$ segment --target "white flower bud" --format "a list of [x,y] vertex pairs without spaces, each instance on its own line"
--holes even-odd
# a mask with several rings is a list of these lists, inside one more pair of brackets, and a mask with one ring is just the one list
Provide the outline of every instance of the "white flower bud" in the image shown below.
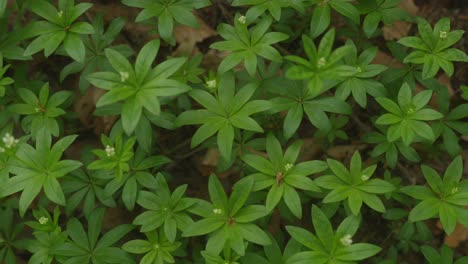
[[39,217],[41,218],[37,221],[42,225],[44,225],[48,223],[49,219],[45,217]]
[[454,187],[453,189],[452,187],[451,193],[453,194],[458,192],[459,191],[458,187]]
[[129,73],[127,72],[119,72],[121,78],[121,82],[125,82],[129,77]]
[[220,215],[222,214],[222,209],[215,208],[214,210],[213,208],[213,213]]
[[63,11],[60,11],[57,13],[59,17],[62,17],[63,15]]
[[351,245],[353,243],[352,236],[349,234],[347,234],[341,238],[340,241],[342,245],[347,246]]
[[106,155],[109,157],[111,157],[115,155],[115,148],[109,145],[106,145],[105,152],[106,150]]
[[322,57],[318,60],[317,65],[317,67],[320,68],[324,66],[325,66],[326,62],[326,59],[323,57]]
[[284,166],[285,170],[285,171],[289,171],[293,166],[293,164],[289,163],[288,163]]
[[216,79],[212,79],[214,80],[210,80],[206,81],[206,84],[208,88],[212,89],[216,88],[217,84],[217,83]]
[[362,176],[361,174],[361,179],[362,181],[366,181],[371,177],[369,176],[364,174]]
[[244,16],[240,16],[238,19],[239,23],[244,24],[246,23],[246,17]]
[[439,38],[443,39],[447,38],[447,32],[445,31],[439,31]]
[[14,138],[11,134],[7,133],[6,133],[4,137],[2,139],[5,145],[6,146],[4,147],[8,149],[14,147],[19,141],[19,140]]

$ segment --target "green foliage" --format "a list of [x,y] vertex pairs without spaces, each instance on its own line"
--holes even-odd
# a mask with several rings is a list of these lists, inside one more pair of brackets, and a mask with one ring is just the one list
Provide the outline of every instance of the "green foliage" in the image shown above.
[[[121,31],[125,24],[125,20],[122,18],[117,18],[112,21],[104,33],[104,24],[102,12],[93,20],[94,33],[90,35],[90,38],[84,38],[83,41],[86,51],[86,56],[83,62],[78,62],[76,61],[69,64],[62,69],[60,73],[60,78],[61,82],[71,74],[80,72],[79,88],[81,92],[85,92],[90,85],[87,79],[89,75],[98,69],[104,71],[110,71],[112,68],[109,62],[105,56],[105,49],[109,47]],[[126,45],[118,45],[110,47],[127,57],[133,54],[133,51]]]
[[192,9],[198,9],[210,5],[210,0],[157,0],[153,1],[141,0],[122,0],[122,3],[129,6],[143,9],[136,18],[135,22],[140,22],[155,17],[158,19],[158,31],[161,37],[166,41],[173,43],[173,30],[175,22],[192,27],[199,27],[199,24],[196,18],[192,13]]
[[467,192],[468,184],[468,180],[461,180],[463,168],[461,156],[457,156],[447,168],[442,178],[435,170],[425,165],[420,166],[429,187],[416,185],[403,187],[402,191],[420,201],[410,212],[409,219],[414,222],[427,219],[437,215],[441,222],[444,231],[448,234],[452,233],[455,228],[457,221],[467,225],[468,217],[467,210],[463,207],[468,205],[468,197]]
[[140,231],[146,233],[155,230],[163,225],[164,234],[164,238],[170,242],[174,242],[177,234],[177,230],[185,230],[185,228],[194,222],[192,220],[185,211],[194,206],[196,202],[194,199],[183,197],[188,185],[184,185],[177,187],[171,195],[171,193],[163,175],[158,174],[153,185],[158,187],[153,192],[143,191],[139,191],[137,203],[144,208],[148,210],[136,217],[133,224],[137,225],[141,225]]
[[360,19],[359,16],[359,12],[356,7],[352,4],[350,0],[331,0],[327,1],[315,0],[308,0],[315,5],[310,25],[310,33],[312,38],[315,38],[321,34],[329,27],[331,20],[331,10],[333,9],[342,15],[350,19],[354,23],[358,24]]
[[185,111],[177,117],[176,126],[186,125],[203,124],[192,137],[190,146],[195,147],[213,135],[217,133],[217,143],[222,156],[227,160],[231,155],[232,147],[235,135],[235,128],[262,133],[263,129],[250,115],[267,110],[271,107],[271,103],[265,100],[253,100],[249,101],[253,95],[257,87],[257,83],[249,83],[244,86],[236,93],[235,81],[233,72],[229,71],[220,77],[219,87],[215,92],[215,97],[206,91],[198,89],[190,91],[189,95],[206,109]]
[[60,245],[56,249],[56,254],[64,257],[69,261],[91,263],[134,263],[133,259],[128,254],[118,247],[112,246],[134,228],[133,226],[128,224],[120,225],[100,236],[103,219],[105,211],[102,207],[93,211],[88,217],[88,230],[86,232],[81,222],[77,218],[72,218],[68,221],[66,231],[69,237],[66,242]]
[[286,74],[287,78],[295,80],[308,80],[308,88],[312,97],[321,94],[335,85],[336,79],[346,77],[355,73],[358,69],[340,63],[341,59],[352,52],[352,45],[346,45],[333,50],[333,46],[335,37],[335,30],[331,29],[323,36],[317,48],[312,39],[306,35],[302,35],[302,43],[308,60],[298,56],[292,55],[286,56],[285,58],[297,64],[287,69]]
[[61,205],[66,205],[65,197],[58,179],[81,166],[81,162],[73,160],[60,160],[63,153],[73,142],[77,136],[67,136],[62,138],[52,146],[50,135],[43,129],[38,132],[35,148],[25,143],[20,144],[14,156],[11,160],[10,171],[14,176],[10,178],[0,188],[0,197],[4,197],[21,191],[21,195],[19,201],[19,212],[22,217],[28,208],[43,188],[46,197],[54,203]]
[[103,169],[106,170],[114,170],[115,176],[117,181],[120,182],[122,178],[124,172],[128,172],[130,169],[129,160],[134,156],[133,147],[135,143],[135,138],[130,138],[124,142],[121,134],[115,138],[115,142],[112,142],[109,138],[102,134],[101,140],[104,147],[105,145],[105,149],[96,149],[92,152],[101,159],[94,161],[88,165],[88,169],[93,170]]
[[[400,7],[401,0],[232,0],[228,1],[186,0],[76,1],[72,0],[0,0],[0,262],[8,264],[140,263],[145,264],[247,264],[374,263],[385,264],[430,263],[467,263],[463,247],[450,249],[442,243],[438,222],[449,236],[458,224],[468,227],[468,182],[465,171],[468,127],[468,92],[463,63],[468,62],[462,29],[451,29],[449,17],[434,21],[434,27],[421,17],[410,18]],[[389,40],[383,27],[400,19],[413,24],[408,36],[397,41]],[[380,65],[384,53],[392,56],[392,63]],[[443,13],[456,14],[451,6]],[[444,83],[442,73],[451,78]]]
[[11,65],[3,65],[3,59],[0,55],[0,97],[3,97],[5,93],[6,86],[11,84],[15,82],[14,81],[13,79],[8,77],[4,77],[5,74],[8,69]]
[[423,79],[434,77],[441,67],[449,76],[453,75],[454,71],[453,61],[457,61],[468,62],[468,56],[463,51],[451,47],[461,39],[464,33],[464,30],[458,30],[450,31],[450,18],[444,18],[437,22],[433,29],[427,21],[423,19],[419,19],[418,24],[418,29],[420,37],[411,36],[400,39],[398,43],[417,50],[409,54],[403,61],[407,63],[423,64],[422,75]]
[[468,258],[467,256],[460,258],[458,258],[455,262],[454,259],[453,254],[453,250],[448,247],[449,246],[443,245],[441,249],[440,248],[440,253],[435,249],[431,247],[427,246],[423,246],[421,250],[424,256],[428,262],[430,264],[442,263],[453,264],[459,264],[468,263]]
[[320,192],[320,190],[314,181],[306,176],[318,173],[328,168],[324,161],[311,161],[295,164],[301,148],[301,141],[296,141],[283,153],[280,142],[271,134],[267,135],[266,148],[269,160],[257,155],[245,154],[242,158],[242,160],[259,172],[247,176],[247,178],[253,179],[255,183],[253,187],[253,191],[269,188],[266,200],[266,207],[267,211],[272,211],[282,199],[294,215],[298,218],[302,218],[302,207],[300,197],[296,189],[315,192]]
[[292,137],[299,127],[305,113],[310,122],[321,131],[327,133],[331,130],[333,125],[326,113],[351,114],[351,107],[345,102],[335,97],[329,96],[320,96],[310,91],[305,82],[297,81],[292,82],[291,81],[283,83],[289,87],[286,91],[283,86],[276,86],[282,89],[271,88],[272,92],[280,95],[280,97],[272,99],[275,104],[274,111],[282,111],[289,110],[284,120],[283,127],[283,134],[286,139]]
[[352,50],[345,58],[346,65],[355,66],[358,71],[354,74],[346,77],[346,79],[337,87],[336,96],[345,101],[351,93],[353,98],[361,107],[365,108],[367,105],[367,93],[374,97],[379,97],[386,96],[386,91],[383,85],[379,82],[373,79],[372,78],[378,75],[388,68],[386,66],[374,64],[370,64],[375,57],[378,50],[376,47],[367,49],[357,57],[357,51],[355,45],[351,44]]
[[154,40],[149,42],[143,47],[138,55],[134,66],[119,52],[109,48],[105,50],[106,56],[113,68],[117,72],[97,72],[89,75],[88,79],[91,84],[109,91],[101,97],[97,103],[96,107],[102,107],[116,103],[125,100],[121,110],[122,125],[123,129],[127,135],[131,135],[139,123],[140,119],[145,118],[143,114],[143,109],[147,110],[150,114],[159,115],[161,111],[159,101],[161,97],[175,96],[190,90],[190,87],[178,81],[168,78],[172,75],[185,63],[186,58],[175,58],[169,59],[153,68],[152,64],[158,52],[160,44],[160,40]]
[[204,202],[201,206],[203,210],[198,211],[204,218],[189,225],[183,232],[183,237],[198,236],[206,234],[211,234],[206,245],[206,251],[217,254],[222,251],[226,244],[234,251],[241,256],[245,254],[245,240],[255,244],[264,245],[271,244],[270,239],[263,229],[252,223],[256,220],[263,217],[268,213],[265,207],[260,205],[248,205],[244,206],[250,193],[254,186],[254,180],[251,178],[242,180],[237,182],[230,197],[228,198],[221,184],[215,175],[211,175],[208,185],[210,198],[212,203]]
[[355,152],[352,157],[349,170],[341,163],[332,159],[327,160],[328,166],[333,174],[331,175],[325,175],[316,179],[316,184],[323,188],[332,190],[325,197],[323,201],[325,203],[332,203],[347,200],[349,208],[354,215],[358,215],[360,211],[363,202],[372,209],[382,213],[386,211],[381,199],[376,195],[392,192],[395,188],[392,184],[380,179],[370,179],[378,166],[374,165],[364,168],[363,169],[361,157],[359,152]]
[[268,14],[274,18],[277,22],[281,19],[282,9],[288,7],[292,7],[302,13],[304,12],[303,1],[305,0],[234,0],[231,5],[235,6],[254,5],[249,8],[246,14],[247,21],[253,21],[263,14],[268,10]]
[[391,25],[394,21],[398,20],[402,20],[408,17],[405,11],[399,8],[398,6],[401,1],[399,0],[361,0],[357,6],[357,8],[361,14],[366,14],[362,26],[363,30],[367,37],[373,36],[379,25],[380,21],[387,25]]
[[425,107],[431,98],[432,92],[429,90],[422,91],[413,97],[411,89],[406,83],[400,88],[397,99],[397,103],[385,97],[376,98],[376,100],[388,113],[380,116],[375,122],[380,125],[389,125],[386,133],[388,141],[391,142],[401,138],[403,143],[407,146],[413,142],[416,135],[431,142],[435,140],[435,136],[432,128],[425,121],[437,120],[443,117],[442,114],[435,110]]
[[139,263],[152,263],[157,264],[172,263],[176,263],[171,253],[177,249],[180,245],[180,242],[174,242],[168,241],[162,232],[160,234],[156,231],[144,233],[148,240],[143,240],[139,239],[126,242],[122,247],[125,251],[135,254],[145,254]]
[[86,22],[76,22],[77,18],[87,11],[93,5],[90,3],[80,3],[75,5],[73,0],[60,0],[57,8],[47,1],[43,0],[38,0],[30,2],[29,8],[37,15],[46,20],[44,21],[36,21],[31,31],[31,36],[38,36],[35,40],[30,43],[24,52],[24,56],[29,56],[43,50],[46,57],[50,56],[62,44],[68,56],[79,62],[84,62],[85,58],[85,47],[80,35],[94,34],[94,30],[93,26]]
[[71,97],[72,93],[69,91],[61,91],[50,95],[49,83],[45,83],[41,88],[37,96],[32,91],[25,88],[21,88],[16,91],[24,103],[13,104],[9,106],[9,110],[18,114],[27,116],[22,121],[22,125],[26,128],[25,130],[30,132],[34,139],[38,136],[39,131],[42,131],[53,136],[58,137],[60,132],[59,124],[56,118],[65,114],[66,113],[60,106],[65,103],[65,101]]
[[278,32],[272,32],[266,33],[272,23],[271,18],[267,17],[262,19],[253,27],[249,31],[247,27],[246,18],[242,16],[236,15],[235,26],[233,27],[227,24],[221,24],[218,28],[219,34],[226,40],[212,44],[210,47],[216,49],[224,51],[232,51],[232,53],[225,58],[219,66],[218,70],[221,74],[229,70],[230,70],[243,61],[247,71],[251,76],[255,75],[257,66],[257,56],[260,56],[269,60],[277,62],[282,62],[282,55],[274,48],[271,45],[289,38],[286,34]]
[[315,235],[305,229],[293,226],[286,226],[287,231],[293,238],[306,247],[309,251],[302,251],[288,258],[286,263],[291,264],[298,263],[304,263],[307,261],[314,261],[314,263],[336,263],[337,260],[341,263],[351,263],[368,258],[378,253],[382,249],[374,245],[366,243],[358,243],[354,244],[352,238],[358,230],[359,224],[359,218],[355,216],[350,216],[344,219],[335,232],[328,218],[321,209],[314,205],[312,207],[312,223],[316,233]]

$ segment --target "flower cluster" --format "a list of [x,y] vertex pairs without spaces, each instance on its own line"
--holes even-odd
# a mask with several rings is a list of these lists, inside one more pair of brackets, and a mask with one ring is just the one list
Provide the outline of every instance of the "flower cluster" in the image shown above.
[[114,156],[116,152],[115,153],[115,148],[109,145],[106,145],[105,152],[106,150],[106,154],[109,158],[110,157]]
[[13,137],[10,133],[6,133],[2,139],[3,143],[4,143],[4,147],[0,147],[0,153],[5,152],[7,148],[8,149],[15,147],[18,144],[19,140]]

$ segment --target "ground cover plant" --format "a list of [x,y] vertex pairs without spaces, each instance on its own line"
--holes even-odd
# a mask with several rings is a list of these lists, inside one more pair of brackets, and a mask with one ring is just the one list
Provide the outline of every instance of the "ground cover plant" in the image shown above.
[[[128,0],[117,1],[29,0],[0,0],[0,233],[0,264],[149,263],[267,264],[424,263],[468,263],[468,204],[468,102],[468,72],[467,37],[459,20],[468,20],[465,15],[432,17],[410,14],[400,0]],[[392,24],[406,25],[405,33],[389,38]],[[447,0],[449,10],[468,10]]]

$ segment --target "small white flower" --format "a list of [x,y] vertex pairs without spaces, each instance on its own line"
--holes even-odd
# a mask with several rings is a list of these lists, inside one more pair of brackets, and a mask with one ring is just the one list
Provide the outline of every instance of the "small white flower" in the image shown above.
[[62,17],[63,15],[63,11],[60,11],[57,13],[59,17]]
[[444,39],[447,37],[447,32],[445,31],[439,31],[439,38]]
[[109,157],[111,157],[115,155],[115,148],[109,145],[106,145],[105,152],[106,150],[106,155]]
[[246,17],[244,16],[240,16],[238,19],[239,23],[244,24],[246,23]]
[[36,113],[40,112],[40,108],[36,107],[35,108]]
[[452,187],[451,193],[453,194],[458,192],[459,191],[458,187],[454,187],[453,189]]
[[217,84],[217,83],[216,79],[212,79],[214,80],[210,80],[206,81],[206,84],[208,88],[212,89],[216,88]]
[[218,215],[222,214],[222,209],[215,208],[214,210],[213,208],[213,213],[218,214]]
[[127,72],[119,72],[121,78],[121,82],[125,82],[129,77],[129,73]]
[[351,245],[353,243],[352,236],[349,234],[347,234],[341,238],[340,241],[342,245],[347,246]]
[[407,111],[408,114],[410,114],[414,113],[415,109],[414,111],[414,108],[410,107]]
[[362,176],[361,174],[361,179],[362,181],[366,181],[371,177],[369,176],[364,174]]
[[317,67],[321,68],[321,67],[325,66],[326,62],[326,59],[323,57],[322,57],[318,60],[317,65]]
[[14,147],[19,141],[19,140],[14,138],[11,134],[7,133],[6,133],[4,137],[2,139],[5,145],[5,148],[9,149],[10,148]]
[[289,163],[287,163],[284,168],[285,168],[285,171],[289,171],[293,166],[293,164]]
[[39,217],[41,218],[37,221],[42,225],[44,225],[48,223],[49,219],[45,217]]
[[357,68],[357,72],[360,73],[362,72],[362,68],[358,66]]

